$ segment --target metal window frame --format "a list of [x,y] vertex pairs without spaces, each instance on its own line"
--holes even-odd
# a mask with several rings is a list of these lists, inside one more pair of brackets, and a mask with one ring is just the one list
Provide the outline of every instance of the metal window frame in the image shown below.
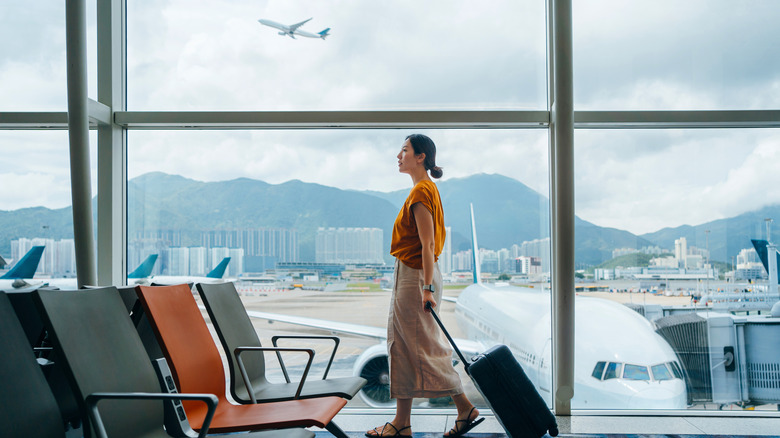
[[[341,111],[126,111],[126,0],[97,0],[98,101],[88,100],[80,107],[87,113],[89,129],[98,129],[98,201],[97,276],[101,284],[122,284],[126,281],[127,211],[127,131],[132,130],[348,129],[547,129],[549,133],[550,214],[553,255],[553,363],[554,407],[557,415],[571,415],[570,388],[573,382],[573,358],[574,340],[573,269],[573,192],[573,133],[575,129],[685,129],[780,128],[780,110],[573,111],[572,34],[572,0],[545,0],[547,16],[548,107],[543,110],[479,110]],[[0,130],[68,130],[68,112],[0,112]],[[723,416],[724,412],[646,411],[577,411],[577,415],[631,415],[652,413],[658,415]],[[67,2],[66,13],[75,4],[83,5],[83,0]]]

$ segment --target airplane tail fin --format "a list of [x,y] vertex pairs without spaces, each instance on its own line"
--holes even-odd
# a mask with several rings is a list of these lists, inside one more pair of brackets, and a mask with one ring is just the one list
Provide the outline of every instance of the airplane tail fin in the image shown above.
[[[768,275],[770,271],[769,263],[768,252],[767,246],[769,241],[761,239],[751,239],[751,243],[752,243]],[[777,265],[775,266],[780,266],[780,252],[776,252],[775,255],[777,258]],[[778,282],[780,282],[780,272],[778,275]]]
[[324,39],[329,36],[330,36],[329,32],[331,28],[327,28],[317,34],[321,37],[320,38]]
[[128,273],[128,278],[135,279],[139,279],[148,278],[151,274],[157,259],[159,255],[155,254],[151,254],[133,271],[129,275]]
[[473,208],[473,204],[470,204],[471,216],[472,242],[472,253],[473,275],[473,280],[475,284],[481,283],[481,267],[479,261],[479,256],[476,231],[474,215]]
[[207,278],[213,278],[220,279],[223,277],[227,267],[232,257],[225,257],[213,270],[206,275]]
[[25,278],[29,279],[33,277],[40,261],[45,246],[34,246],[5,274],[0,278],[5,279],[21,279]]

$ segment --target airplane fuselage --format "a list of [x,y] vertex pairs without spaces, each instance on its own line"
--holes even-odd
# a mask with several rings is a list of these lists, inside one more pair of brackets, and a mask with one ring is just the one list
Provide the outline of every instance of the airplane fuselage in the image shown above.
[[[677,357],[667,342],[655,332],[649,322],[633,310],[608,300],[578,296],[575,300],[575,384],[572,409],[686,409],[687,397],[685,382],[673,374],[680,370]],[[475,284],[465,288],[457,300],[456,317],[467,338],[483,343],[487,347],[500,343],[508,345],[547,403],[551,403],[551,321],[549,292],[537,291],[518,287]],[[608,375],[603,368],[597,379],[599,362],[605,368],[614,367],[613,375]]]

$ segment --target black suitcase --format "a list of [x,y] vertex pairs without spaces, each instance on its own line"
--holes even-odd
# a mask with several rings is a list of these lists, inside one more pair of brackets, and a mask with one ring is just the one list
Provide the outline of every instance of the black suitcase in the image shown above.
[[466,371],[508,435],[514,438],[539,438],[548,433],[554,437],[558,435],[557,421],[538,392],[506,345],[497,345],[468,361],[464,357],[434,311],[428,306],[432,314],[463,363]]

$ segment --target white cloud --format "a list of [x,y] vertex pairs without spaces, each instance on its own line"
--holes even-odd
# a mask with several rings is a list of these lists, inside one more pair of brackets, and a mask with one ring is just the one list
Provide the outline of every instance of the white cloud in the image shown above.
[[[733,216],[772,204],[780,203],[780,179],[772,169],[780,168],[780,135],[774,130],[721,130],[618,131],[586,131],[578,134],[576,148],[576,209],[579,216],[599,225],[626,229],[638,234],[655,231],[661,228],[697,224]],[[622,148],[628,138],[640,144],[641,152],[630,155],[612,153]]]

